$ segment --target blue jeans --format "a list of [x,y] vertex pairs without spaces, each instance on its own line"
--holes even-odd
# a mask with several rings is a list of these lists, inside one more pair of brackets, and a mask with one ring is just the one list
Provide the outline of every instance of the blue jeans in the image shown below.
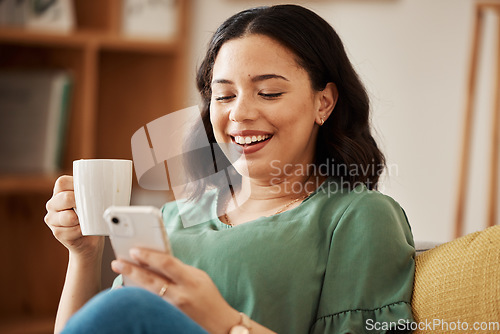
[[114,290],[103,291],[93,298],[71,317],[62,333],[131,333],[135,334],[142,333],[171,333],[208,334],[205,330],[180,310],[158,296],[143,289],[132,287],[124,287]]

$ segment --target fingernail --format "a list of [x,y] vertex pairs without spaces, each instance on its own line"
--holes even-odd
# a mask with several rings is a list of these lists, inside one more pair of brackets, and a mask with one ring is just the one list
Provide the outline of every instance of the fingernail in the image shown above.
[[137,248],[134,248],[130,249],[130,255],[131,257],[136,258],[140,257],[140,250]]
[[123,270],[123,263],[121,261],[114,260],[111,264],[113,271],[118,272],[116,273],[121,273]]

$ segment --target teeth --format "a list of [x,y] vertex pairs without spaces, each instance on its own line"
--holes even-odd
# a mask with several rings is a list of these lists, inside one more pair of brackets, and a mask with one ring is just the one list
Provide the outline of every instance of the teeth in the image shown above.
[[247,137],[239,136],[235,136],[234,139],[236,143],[241,145],[254,143],[257,142],[265,140],[271,137],[270,135],[259,135],[257,136],[245,136]]

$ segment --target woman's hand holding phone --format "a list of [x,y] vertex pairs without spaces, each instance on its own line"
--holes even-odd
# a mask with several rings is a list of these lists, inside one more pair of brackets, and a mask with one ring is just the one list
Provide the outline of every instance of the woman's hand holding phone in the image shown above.
[[117,260],[112,262],[112,267],[115,272],[123,275],[125,285],[133,285],[141,287],[160,296],[177,307],[210,332],[227,333],[230,327],[239,321],[240,314],[226,302],[207,273],[202,270],[185,264],[173,255],[160,212],[157,208],[145,206],[131,206],[127,207],[109,207],[104,214],[110,233],[110,238]]
[[112,262],[113,271],[128,277],[141,287],[155,294],[159,295],[167,301],[174,305],[211,333],[227,333],[232,326],[239,322],[240,316],[239,312],[230,306],[225,300],[212,280],[206,272],[197,268],[185,264],[171,254],[142,248],[131,248],[130,253],[131,258],[138,264],[123,260],[116,260]]

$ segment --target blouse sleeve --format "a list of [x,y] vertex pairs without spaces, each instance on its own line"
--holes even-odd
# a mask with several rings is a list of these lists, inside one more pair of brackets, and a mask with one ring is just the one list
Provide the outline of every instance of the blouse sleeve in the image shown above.
[[411,304],[414,270],[414,244],[409,224],[402,208],[391,198],[374,191],[371,191],[360,196],[352,202],[343,214],[332,233],[328,258],[316,319],[309,332],[313,334],[336,333],[384,333],[409,328],[412,320]]

